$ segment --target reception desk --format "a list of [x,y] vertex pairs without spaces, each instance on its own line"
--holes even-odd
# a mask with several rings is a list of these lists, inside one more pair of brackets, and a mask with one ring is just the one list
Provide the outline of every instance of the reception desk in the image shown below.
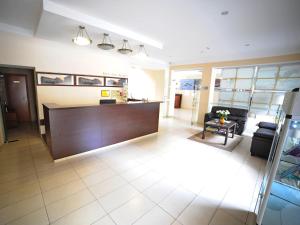
[[58,159],[95,149],[106,146],[125,141],[153,133],[158,132],[159,114],[160,102],[132,102],[126,103],[100,105],[78,106],[62,106],[54,104],[43,104],[45,131],[45,140],[50,150],[53,159]]

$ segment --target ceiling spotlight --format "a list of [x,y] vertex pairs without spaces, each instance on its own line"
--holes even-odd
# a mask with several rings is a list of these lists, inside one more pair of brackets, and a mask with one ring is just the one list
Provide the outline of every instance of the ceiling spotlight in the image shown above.
[[223,16],[230,14],[229,13],[229,11],[222,11],[221,14]]
[[149,57],[148,56],[147,51],[146,50],[144,46],[145,45],[139,45],[139,50],[137,54],[135,55],[141,58]]
[[88,45],[92,43],[92,41],[87,32],[84,26],[79,26],[79,29],[76,37],[71,40],[76,44],[80,46],[84,46]]
[[133,52],[133,51],[130,47],[129,43],[127,42],[129,41],[124,39],[123,42],[122,48],[118,49],[118,52],[122,54],[128,54]]
[[98,44],[97,46],[102,49],[105,50],[110,50],[115,48],[115,46],[113,45],[109,36],[110,35],[105,33],[104,32],[103,37],[102,43]]

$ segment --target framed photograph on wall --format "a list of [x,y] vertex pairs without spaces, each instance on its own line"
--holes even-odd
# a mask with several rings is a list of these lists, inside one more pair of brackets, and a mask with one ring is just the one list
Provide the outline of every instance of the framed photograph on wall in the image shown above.
[[199,90],[200,79],[182,79],[181,81],[180,79],[179,89],[182,90]]
[[124,84],[127,83],[127,78],[123,78],[109,77],[105,77],[105,86],[112,87],[123,87]]
[[101,97],[110,97],[110,91],[108,90],[101,90]]
[[99,87],[104,86],[105,80],[104,82],[104,77],[94,76],[84,76],[76,75],[76,85],[79,86],[95,86]]
[[47,73],[37,73],[37,83],[38,85],[53,86],[73,86],[75,82],[74,75],[66,74]]

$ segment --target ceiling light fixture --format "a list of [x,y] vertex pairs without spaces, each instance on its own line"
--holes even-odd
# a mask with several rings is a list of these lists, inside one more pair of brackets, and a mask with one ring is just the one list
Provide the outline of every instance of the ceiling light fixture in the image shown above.
[[105,33],[104,32],[103,37],[102,43],[98,44],[97,46],[102,49],[105,50],[110,50],[115,48],[115,46],[113,45],[109,36],[109,34]]
[[139,50],[137,54],[135,55],[138,56],[140,58],[144,58],[148,57],[148,55],[144,45],[139,45]]
[[[139,43],[143,43],[148,45],[146,46],[151,46],[155,47],[159,49],[163,49],[163,43],[159,41],[153,39],[147,36],[135,32],[124,27],[113,24],[96,16],[92,16],[84,13],[82,11],[73,9],[74,8],[67,7],[59,3],[62,1],[57,1],[43,0],[43,10],[59,16],[73,20],[78,21],[84,21],[84,25],[85,24],[90,27],[90,26],[107,32],[116,34],[121,36],[127,39],[136,41]],[[80,1],[83,2],[85,1]]]
[[79,29],[76,37],[71,40],[76,44],[80,46],[84,46],[88,45],[92,43],[92,41],[87,32],[84,26],[79,26]]
[[133,51],[130,47],[129,43],[127,42],[129,41],[124,39],[123,42],[122,48],[118,49],[118,52],[122,54],[128,54],[133,52]]

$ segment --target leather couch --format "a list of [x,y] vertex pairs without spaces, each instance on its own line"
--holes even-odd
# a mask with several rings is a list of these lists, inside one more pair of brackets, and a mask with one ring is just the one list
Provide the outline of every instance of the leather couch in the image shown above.
[[250,151],[252,156],[256,156],[267,159],[270,153],[271,148],[277,127],[277,125],[273,123],[265,122],[260,122],[258,125],[259,128],[253,134],[251,146]]
[[207,121],[219,118],[216,112],[219,110],[228,110],[230,113],[230,115],[228,115],[228,120],[234,121],[237,122],[236,133],[236,134],[241,135],[243,132],[245,128],[245,125],[247,121],[248,110],[239,108],[235,108],[219,106],[213,106],[211,111],[210,113],[206,113],[204,118],[204,122],[208,122]]

